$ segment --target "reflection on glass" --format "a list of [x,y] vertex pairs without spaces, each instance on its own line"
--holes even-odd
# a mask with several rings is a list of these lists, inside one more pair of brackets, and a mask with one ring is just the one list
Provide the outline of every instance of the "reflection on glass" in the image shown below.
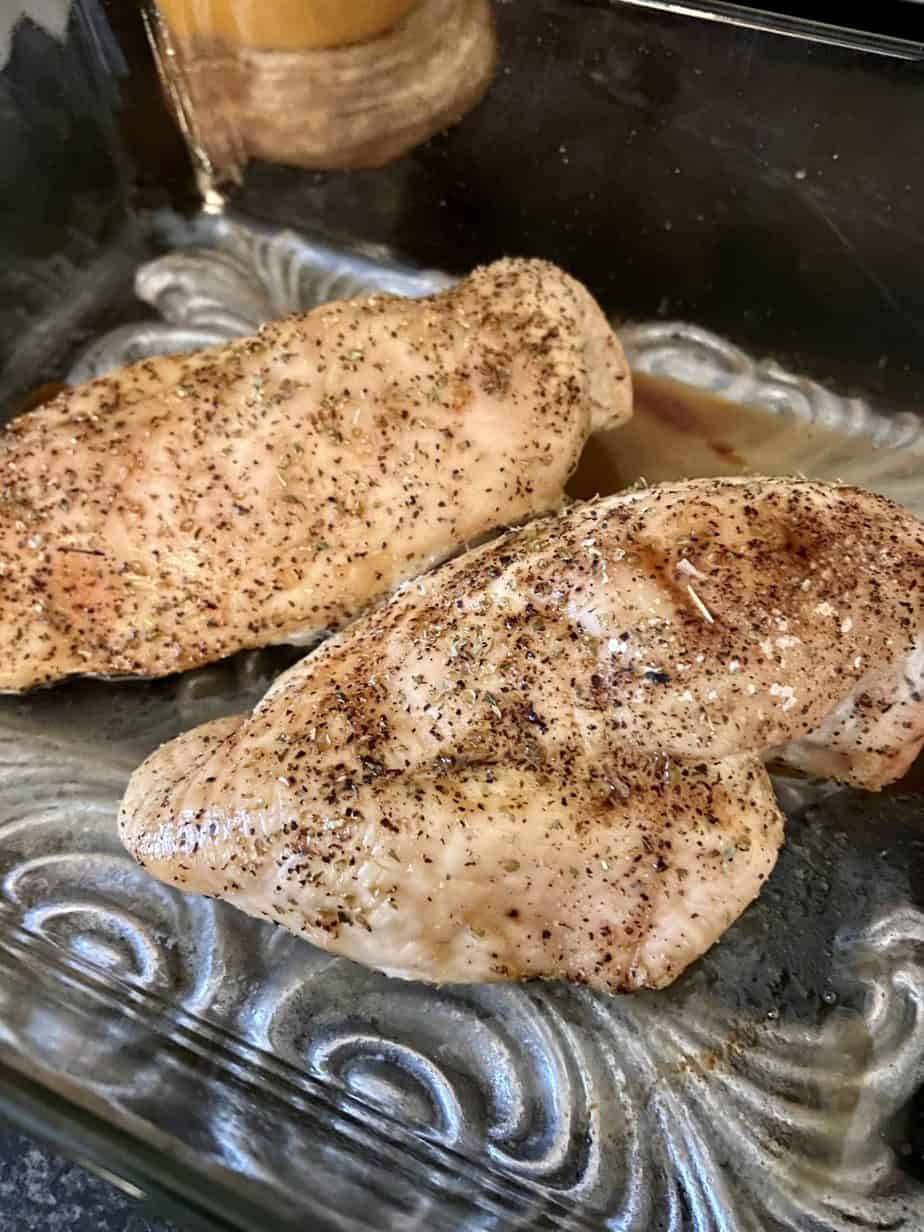
[[494,74],[495,42],[490,0],[364,0],[346,5],[330,0],[287,0],[270,6],[255,0],[160,0],[148,18],[163,77],[193,152],[207,193],[223,180],[236,179],[251,157],[317,169],[379,167],[456,121],[480,99]]

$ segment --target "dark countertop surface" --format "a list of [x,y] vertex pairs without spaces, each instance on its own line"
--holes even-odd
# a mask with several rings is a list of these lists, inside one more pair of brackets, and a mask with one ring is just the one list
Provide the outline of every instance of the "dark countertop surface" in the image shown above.
[[0,1122],[0,1232],[180,1232],[172,1225],[150,1216],[138,1202],[126,1196],[114,1186],[70,1162],[47,1152],[41,1145],[20,1134],[8,1122]]

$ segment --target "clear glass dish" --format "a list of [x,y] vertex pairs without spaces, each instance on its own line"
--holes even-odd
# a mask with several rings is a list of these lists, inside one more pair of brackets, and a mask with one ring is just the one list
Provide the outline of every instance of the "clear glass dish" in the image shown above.
[[[638,1229],[831,1230],[924,1226],[921,1091],[924,1070],[924,792],[920,764],[905,783],[878,797],[793,779],[777,783],[790,822],[782,858],[762,896],[707,956],[667,992],[609,999],[561,984],[437,989],[389,981],[212,902],[183,896],[152,881],[120,851],[113,820],[128,773],[155,744],[196,723],[250,706],[289,657],[266,651],[158,683],[77,682],[0,703],[0,1105],[34,1132],[152,1199],[188,1226],[246,1229]],[[0,159],[12,205],[5,235],[2,398],[11,413],[30,387],[87,376],[144,354],[185,349],[253,328],[261,319],[373,286],[422,295],[474,261],[508,251],[549,255],[586,279],[622,326],[639,385],[639,414],[630,434],[595,442],[573,484],[576,494],[684,473],[762,469],[863,482],[924,513],[921,335],[924,326],[920,46],[842,33],[725,6],[716,22],[689,6],[552,3],[496,5],[501,62],[493,91],[460,126],[381,171],[322,174],[253,163],[219,215],[180,214],[189,168],[167,141],[138,143],[139,77],[123,74],[133,37],[83,2],[65,24],[19,27],[4,74],[10,131],[41,137],[41,165]],[[65,159],[70,127],[57,125],[37,65],[57,55],[84,160]]]

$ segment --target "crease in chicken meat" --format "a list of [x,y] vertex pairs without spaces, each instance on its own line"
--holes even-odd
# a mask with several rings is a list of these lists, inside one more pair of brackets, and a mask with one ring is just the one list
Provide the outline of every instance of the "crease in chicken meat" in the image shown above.
[[476,271],[458,286],[419,302],[381,295],[332,304],[264,327],[257,335],[189,356],[150,359],[66,393],[9,424],[0,436],[0,691],[17,691],[75,674],[159,676],[201,665],[243,649],[278,643],[308,643],[382,600],[394,587],[489,532],[557,508],[590,431],[622,422],[631,412],[630,378],[619,343],[588,291],[562,271],[543,261],[506,260]]
[[838,779],[875,789],[898,773],[920,745],[924,708],[919,687],[895,688],[917,668],[924,623],[924,526],[884,498],[855,489],[784,479],[722,479],[670,484],[578,505],[504,536],[406,585],[386,604],[337,635],[278,679],[252,713],[194,730],[158,750],[132,777],[120,815],[120,835],[131,853],[155,876],[189,890],[219,896],[335,952],[404,977],[446,982],[562,977],[617,992],[665,985],[714,942],[755,896],[776,862],[783,822],[763,763],[781,756],[802,765],[823,754]]

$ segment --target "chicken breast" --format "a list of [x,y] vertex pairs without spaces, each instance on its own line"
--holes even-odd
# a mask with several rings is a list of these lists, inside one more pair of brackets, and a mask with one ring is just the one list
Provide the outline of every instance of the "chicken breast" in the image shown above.
[[456,288],[421,302],[381,296],[335,304],[265,327],[258,335],[188,357],[153,359],[69,392],[8,425],[0,440],[0,691],[15,691],[77,673],[156,676],[196,666],[247,647],[305,640],[345,622],[412,576],[493,529],[557,507],[589,432],[630,415],[630,381],[621,348],[598,307],[582,286],[547,262],[507,260],[479,270]]
[[[285,925],[325,948],[399,975],[441,982],[562,976],[613,991],[668,984],[740,914],[773,868],[783,825],[763,763],[831,730],[839,777],[877,787],[919,746],[923,702],[892,708],[883,688],[861,707],[850,703],[871,673],[911,662],[924,626],[924,526],[895,505],[863,491],[781,479],[724,479],[673,484],[591,502],[506,535],[403,587],[387,605],[353,625],[279,678],[252,714],[194,730],[155,753],[133,776],[120,815],[120,833],[129,850],[155,877],[218,897]],[[852,727],[831,718],[851,704]],[[869,761],[870,743],[890,756]]]
[[871,667],[850,692],[826,717],[819,728],[805,737],[794,741],[778,751],[778,761],[814,775],[862,787],[879,788],[900,779],[911,766],[924,746],[924,630],[916,636],[908,654]]

